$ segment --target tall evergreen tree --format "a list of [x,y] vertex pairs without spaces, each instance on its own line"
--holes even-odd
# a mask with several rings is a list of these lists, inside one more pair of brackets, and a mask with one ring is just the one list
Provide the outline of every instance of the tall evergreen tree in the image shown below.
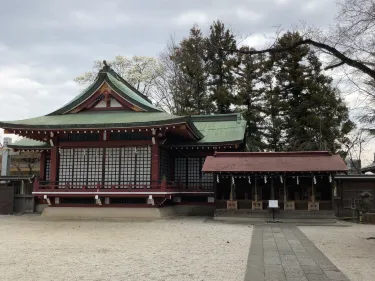
[[205,40],[200,29],[195,25],[191,28],[189,37],[182,40],[172,56],[172,59],[179,68],[180,72],[179,79],[180,88],[185,90],[184,91],[183,95],[179,95],[177,100],[180,110],[179,114],[185,115],[190,114],[206,114],[212,112],[212,106],[207,93],[207,78],[205,56]]
[[[262,106],[264,95],[263,91],[259,86],[264,70],[264,57],[260,56],[257,57],[253,56],[238,55],[238,67],[235,72],[237,76],[236,83],[237,89],[237,94],[235,98],[235,102],[237,105],[237,110],[243,111],[243,115],[247,123],[247,128],[246,145],[248,151],[262,151],[264,147],[262,128],[264,124],[263,118],[264,116]],[[240,49],[243,50],[249,50],[249,47],[245,46]]]
[[[322,65],[315,53],[307,46],[301,46],[288,52],[277,53],[271,56],[275,73],[275,94],[279,94],[279,97],[287,100],[287,108],[285,109],[285,131],[286,141],[284,149],[289,150],[320,150],[325,149],[335,152],[341,148],[340,140],[355,126],[348,118],[348,109],[342,99],[340,98],[338,90],[331,85],[333,79],[323,74]],[[278,47],[283,47],[288,46],[294,42],[301,40],[301,36],[297,33],[287,33],[278,40]],[[279,111],[284,111],[282,107]]]
[[234,98],[234,94],[235,79],[233,71],[238,61],[235,55],[231,54],[228,50],[232,50],[236,48],[236,41],[232,32],[228,29],[225,26],[222,22],[218,20],[213,23],[210,27],[210,32],[206,40],[207,62],[208,81],[209,89],[212,101],[216,104],[216,113],[226,113],[231,112],[231,108]]

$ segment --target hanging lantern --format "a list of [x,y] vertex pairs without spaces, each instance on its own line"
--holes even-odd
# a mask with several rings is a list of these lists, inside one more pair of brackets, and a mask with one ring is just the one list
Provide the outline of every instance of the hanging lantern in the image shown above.
[[313,180],[314,185],[316,185],[316,177],[314,175]]
[[219,175],[217,175],[217,183],[221,182],[219,180]]
[[251,184],[251,178],[252,177],[248,176],[248,183]]
[[299,177],[297,175],[297,185],[299,185]]
[[283,178],[284,177],[280,176],[280,182],[283,183]]
[[331,184],[332,180],[332,175],[329,175],[329,181]]
[[264,183],[267,183],[267,178],[268,177],[264,176]]

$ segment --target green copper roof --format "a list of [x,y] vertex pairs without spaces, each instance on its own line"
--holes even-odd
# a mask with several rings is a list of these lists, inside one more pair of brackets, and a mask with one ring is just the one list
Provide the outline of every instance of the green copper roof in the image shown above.
[[100,88],[104,82],[107,82],[115,92],[129,102],[139,107],[143,110],[147,112],[151,111],[153,112],[161,110],[154,106],[148,98],[137,90],[122,78],[114,71],[109,67],[105,66],[99,73],[94,82],[73,99],[62,107],[47,115],[59,115],[64,114],[72,110],[86,100]]
[[25,138],[22,139],[17,141],[13,143],[8,145],[8,147],[16,149],[46,149],[50,148],[50,145],[47,143]]
[[0,122],[0,126],[3,128],[37,128],[41,129],[76,128],[94,128],[115,127],[134,126],[153,125],[174,123],[188,121],[189,117],[182,117],[162,112],[145,112],[123,111],[107,111],[103,112],[83,112],[74,114],[56,115],[50,115],[27,119],[14,121]]
[[[108,128],[108,124],[102,122],[121,122],[125,125],[138,124],[154,124],[162,122],[167,122],[171,123],[178,122],[182,120],[186,120],[190,117],[181,117],[161,112],[152,112],[148,113],[142,112],[102,112],[99,116],[92,113],[83,113],[53,116],[46,116],[12,122],[16,123],[33,125],[38,124],[38,128],[47,126],[51,128],[61,122],[67,128],[81,128],[83,121],[87,126],[101,122]],[[226,114],[221,115],[207,115],[191,116],[190,120],[194,123],[195,127],[199,131],[203,138],[197,141],[181,142],[174,144],[169,144],[175,146],[199,146],[229,143],[242,143],[244,139],[246,127],[246,122],[240,114]],[[25,138],[8,146],[17,149],[34,149],[49,148],[50,144]],[[61,128],[61,124],[57,127]]]
[[242,143],[244,139],[245,135],[246,127],[246,121],[243,119],[241,114],[234,113],[234,114],[203,115],[192,116],[192,120],[197,128],[205,137],[197,141],[181,142],[177,144],[170,144],[176,146],[185,146],[189,145],[193,146],[218,144],[223,143]]

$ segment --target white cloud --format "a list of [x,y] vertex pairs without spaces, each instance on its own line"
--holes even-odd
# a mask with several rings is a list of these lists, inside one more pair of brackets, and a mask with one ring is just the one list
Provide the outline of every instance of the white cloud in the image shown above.
[[240,46],[246,45],[253,48],[258,49],[262,48],[267,47],[274,42],[274,38],[271,37],[275,36],[274,33],[258,34],[257,33],[251,35],[241,42]]
[[191,11],[180,14],[176,19],[175,17],[174,21],[179,25],[190,26],[196,23],[196,24],[200,25],[204,25],[209,23],[209,20],[207,14],[203,12],[197,11]]
[[243,7],[240,7],[235,10],[235,12],[236,16],[241,20],[254,22],[257,21],[261,20],[263,17],[264,16],[260,13],[252,10],[247,9]]
[[[2,90],[0,93],[0,120],[14,120],[34,117],[48,113],[65,103],[79,93],[79,87],[71,80],[62,81],[57,78],[58,74],[66,71],[61,68],[44,69],[39,67],[17,64],[19,65],[6,66],[0,67],[0,82],[2,86]],[[42,76],[49,76],[49,83],[41,83],[37,77],[35,77],[35,72]]]
[[320,9],[323,8],[326,2],[326,0],[324,0],[324,2],[320,0],[311,0],[307,1],[303,1],[305,2],[301,5],[302,11],[303,11],[307,13],[311,13],[315,12]]

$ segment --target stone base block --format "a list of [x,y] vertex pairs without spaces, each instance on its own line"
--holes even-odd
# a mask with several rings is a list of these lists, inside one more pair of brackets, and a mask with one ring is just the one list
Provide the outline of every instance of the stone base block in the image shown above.
[[104,207],[106,208],[98,207],[45,207],[42,213],[42,217],[76,219],[119,219],[150,220],[159,219],[167,217],[184,215],[187,216],[213,216],[215,208],[214,206],[184,205],[177,205],[179,206],[174,206],[159,208],[126,208]]

